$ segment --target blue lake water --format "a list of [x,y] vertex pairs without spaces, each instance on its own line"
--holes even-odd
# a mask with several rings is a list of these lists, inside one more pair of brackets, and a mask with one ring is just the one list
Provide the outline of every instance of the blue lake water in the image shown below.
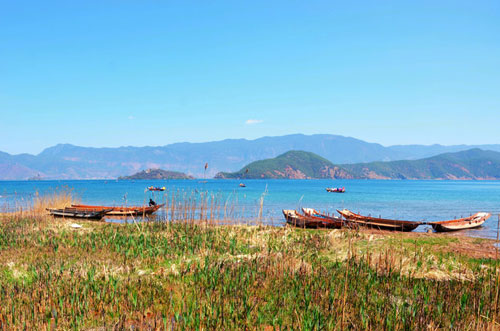
[[[263,212],[263,222],[279,226],[284,223],[281,209],[298,209],[302,207],[310,207],[333,214],[336,209],[346,208],[362,214],[407,220],[430,221],[443,220],[467,216],[478,211],[491,212],[492,216],[481,229],[468,231],[468,235],[496,238],[498,219],[500,211],[500,181],[400,181],[378,180],[245,180],[246,188],[238,188],[239,180],[155,180],[133,181],[98,180],[67,180],[65,181],[0,181],[0,210],[7,211],[17,207],[29,205],[37,191],[40,194],[49,193],[61,188],[69,188],[84,204],[115,205],[141,205],[147,203],[150,197],[159,202],[165,201],[165,194],[189,195],[204,192],[215,193],[220,201],[228,201],[245,216],[250,217],[256,216],[260,206],[259,202],[264,193]],[[327,193],[325,187],[346,187],[346,193]],[[151,193],[145,189],[149,186],[165,186],[168,191]],[[424,231],[428,228],[420,226],[417,231]]]

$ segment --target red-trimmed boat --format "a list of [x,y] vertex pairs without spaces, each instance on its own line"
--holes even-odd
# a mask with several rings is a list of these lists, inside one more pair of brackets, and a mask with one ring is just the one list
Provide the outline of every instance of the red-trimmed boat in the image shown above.
[[336,187],[338,188],[326,188],[326,191],[332,193],[345,193],[345,187],[339,188],[341,187]]
[[166,189],[166,187],[155,187],[151,186],[147,188],[150,191],[165,191]]

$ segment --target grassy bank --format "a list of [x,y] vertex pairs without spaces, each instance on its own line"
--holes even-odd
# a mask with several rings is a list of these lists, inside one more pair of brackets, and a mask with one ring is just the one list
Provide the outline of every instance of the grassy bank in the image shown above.
[[181,223],[152,222],[123,225],[92,222],[78,222],[83,228],[71,228],[71,221],[55,220],[49,217],[4,217],[0,222],[0,328],[56,329],[87,328],[193,329],[270,329],[403,328],[482,328],[498,326],[498,276],[492,242],[487,240],[436,234],[394,234],[341,230],[325,231],[255,226],[211,226]]

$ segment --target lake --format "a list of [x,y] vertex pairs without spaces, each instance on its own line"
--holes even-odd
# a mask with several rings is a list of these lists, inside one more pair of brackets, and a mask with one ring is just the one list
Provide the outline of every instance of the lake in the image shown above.
[[[298,209],[302,207],[310,207],[333,214],[336,209],[346,208],[361,214],[414,221],[436,221],[468,216],[473,213],[483,211],[492,213],[492,217],[488,219],[481,229],[467,231],[468,235],[492,238],[496,238],[497,227],[500,210],[500,181],[456,181],[370,180],[244,180],[246,187],[241,189],[238,185],[242,180],[199,180],[149,180],[137,181],[94,180],[26,181],[0,181],[0,210],[7,211],[30,204],[36,193],[41,194],[50,193],[62,188],[71,190],[84,204],[115,205],[141,205],[147,203],[151,197],[159,203],[165,200],[165,195],[175,194],[179,197],[197,196],[201,191],[217,196],[219,203],[229,204],[245,217],[256,217],[260,208],[260,199],[263,198],[262,219],[264,223],[280,226],[284,224],[281,209]],[[346,187],[346,193],[327,193],[325,187]],[[168,189],[164,192],[150,192],[145,189],[149,186],[164,186]],[[425,231],[429,226],[420,226],[417,231]]]

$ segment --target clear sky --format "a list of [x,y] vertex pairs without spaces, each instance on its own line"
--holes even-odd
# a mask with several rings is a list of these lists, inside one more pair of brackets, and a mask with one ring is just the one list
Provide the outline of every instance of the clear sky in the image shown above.
[[85,146],[160,145],[183,141],[196,142],[235,138],[254,138],[295,133],[325,133],[345,135],[383,144],[463,144],[500,143],[500,1],[292,1],[185,1],[21,1],[0,0],[0,151],[38,153],[44,148],[61,142]]

